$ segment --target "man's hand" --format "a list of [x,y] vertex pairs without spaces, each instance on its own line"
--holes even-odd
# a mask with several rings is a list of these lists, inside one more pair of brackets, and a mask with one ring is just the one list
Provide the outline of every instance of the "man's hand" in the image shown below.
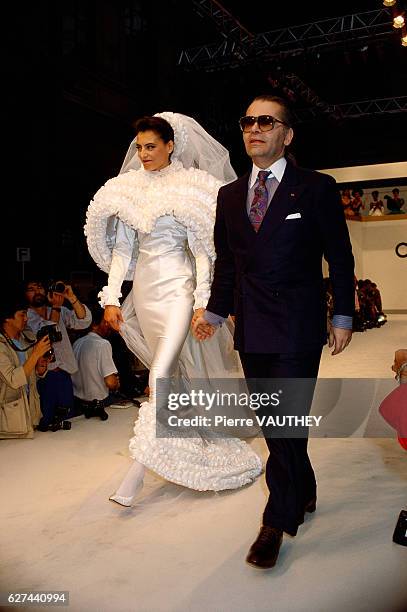
[[106,385],[111,391],[115,391],[119,390],[120,386],[120,381],[118,373],[114,373],[103,378]]
[[36,362],[36,363],[42,358],[43,358],[46,353],[51,350],[51,343],[48,335],[46,335],[37,342],[34,344],[32,353]]
[[71,302],[71,304],[77,300],[77,298],[73,291],[71,286],[69,285],[65,285],[65,290],[63,294],[65,298]]
[[340,353],[347,347],[351,340],[352,336],[352,330],[346,329],[330,326],[329,331],[329,348],[335,347],[331,354],[332,355],[336,355]]
[[44,375],[46,371],[51,358],[47,357],[41,356],[38,360],[36,364],[36,372],[39,376],[43,376]]
[[194,312],[191,323],[191,328],[193,329],[195,322],[199,317],[203,317],[203,313],[205,312],[205,308],[197,308],[199,309],[195,309]]
[[200,341],[205,340],[213,336],[217,328],[207,322],[205,318],[201,314],[195,318],[194,316],[192,327],[192,331],[195,338]]
[[61,293],[53,292],[49,292],[47,298],[48,296],[48,300],[51,305],[51,307],[57,308],[61,308],[63,304],[65,299],[65,295]]
[[105,308],[104,318],[107,322],[115,331],[119,331],[120,325],[123,321],[122,312],[118,306],[111,305],[107,305]]
[[65,285],[65,290],[63,294],[66,299],[70,302],[77,318],[82,319],[86,318],[86,310],[84,306],[79,299],[75,294],[72,289],[71,285]]

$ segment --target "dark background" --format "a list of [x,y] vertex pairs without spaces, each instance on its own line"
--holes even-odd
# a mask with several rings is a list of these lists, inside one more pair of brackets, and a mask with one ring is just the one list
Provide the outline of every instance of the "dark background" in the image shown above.
[[[73,281],[84,292],[90,283],[100,286],[105,280],[88,255],[83,233],[86,209],[95,191],[118,171],[132,136],[132,124],[140,116],[170,109],[193,116],[231,151],[231,160],[238,174],[247,168],[237,121],[253,96],[266,92],[288,95],[297,118],[294,152],[299,164],[315,169],[406,160],[406,100],[402,112],[383,112],[383,105],[373,114],[358,107],[347,117],[336,104],[407,96],[407,48],[400,45],[401,33],[391,27],[391,10],[387,10],[389,20],[373,32],[355,28],[347,35],[332,36],[326,44],[318,46],[312,39],[293,45],[272,45],[260,54],[240,41],[239,28],[231,34],[229,25],[209,16],[198,2],[183,0],[66,0],[62,3],[39,2],[26,8],[16,7],[3,10],[3,110],[4,200],[2,208],[2,256],[8,277],[21,279],[22,265],[16,262],[16,247],[31,247],[31,261],[25,265],[25,277],[61,278]],[[224,0],[223,5],[250,35],[346,15],[385,10],[380,0],[332,2],[319,9],[315,3],[239,2]],[[237,43],[234,52],[224,54],[222,61],[198,62],[189,66],[179,62],[181,50],[224,41]]]

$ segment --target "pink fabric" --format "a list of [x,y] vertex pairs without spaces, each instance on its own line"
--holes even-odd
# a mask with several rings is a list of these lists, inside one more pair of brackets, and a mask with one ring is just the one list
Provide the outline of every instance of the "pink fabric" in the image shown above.
[[401,445],[406,448],[404,439],[407,439],[407,384],[401,384],[390,393],[382,402],[379,408],[379,411],[382,416],[397,432],[399,439]]

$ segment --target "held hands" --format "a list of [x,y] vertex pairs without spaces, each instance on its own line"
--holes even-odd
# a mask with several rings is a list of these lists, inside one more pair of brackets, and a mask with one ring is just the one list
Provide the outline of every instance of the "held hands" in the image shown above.
[[115,331],[119,331],[120,325],[123,321],[122,312],[118,306],[111,305],[107,305],[105,308],[104,318],[107,322]]
[[351,340],[352,336],[352,330],[335,327],[329,324],[329,342],[328,344],[329,348],[335,347],[331,354],[332,356],[336,355],[340,353],[347,347]]
[[202,308],[195,309],[194,312],[191,323],[191,327],[193,328],[196,321],[199,317],[202,317],[205,310],[205,309],[201,307]]
[[208,323],[204,317],[203,314],[205,310],[204,308],[195,309],[191,324],[192,332],[195,338],[200,341],[205,340],[211,337],[216,332],[216,327]]

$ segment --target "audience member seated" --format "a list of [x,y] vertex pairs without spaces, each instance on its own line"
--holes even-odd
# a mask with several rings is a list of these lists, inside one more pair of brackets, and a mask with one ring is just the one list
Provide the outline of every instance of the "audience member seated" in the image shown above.
[[27,321],[27,313],[24,296],[19,297],[17,292],[8,286],[9,296],[2,299],[0,306],[0,438],[33,438],[35,429],[41,419],[40,402],[37,387],[37,377],[42,377],[46,375],[48,360],[44,355],[52,348],[47,335],[37,342],[32,333],[25,329]]
[[388,210],[388,214],[404,214],[405,211],[402,208],[404,204],[404,199],[400,197],[398,188],[394,188],[392,191],[393,197],[392,199],[389,195],[385,195],[384,198],[386,202]]
[[120,394],[123,400],[127,399],[138,405],[136,398],[143,396],[148,382],[149,371],[128,348],[124,340],[118,333],[114,332],[109,337],[109,341],[112,347],[113,359],[117,366],[120,379]]
[[384,213],[384,205],[382,200],[380,199],[379,201],[379,191],[375,190],[371,192],[372,200],[370,203],[370,207],[369,214],[371,216],[382,216]]
[[407,349],[398,349],[395,353],[394,361],[392,368],[396,375],[396,379],[400,385],[394,389],[382,402],[379,409],[380,413],[387,422],[396,430],[401,446],[407,450]]
[[[394,389],[382,402],[379,408],[379,411],[383,418],[396,430],[399,443],[407,451],[407,349],[398,349],[395,353],[392,369],[396,374],[396,378],[399,382],[399,386]],[[393,534],[393,542],[407,547],[407,507],[400,512]]]
[[359,313],[354,322],[355,324],[355,331],[364,331],[367,329],[380,327],[387,322],[387,318],[383,311],[381,296],[380,292],[376,284],[369,279],[364,280],[360,279],[357,284],[357,292],[359,304]]
[[[387,322],[387,317],[383,312],[380,292],[376,284],[369,279],[363,280],[357,280],[355,276],[355,311],[353,319],[353,332],[361,332],[374,327],[380,327]],[[333,316],[333,298],[331,282],[329,278],[324,278],[324,285],[326,294],[327,312],[328,320],[331,320]]]
[[88,334],[74,342],[73,349],[78,365],[78,370],[72,376],[76,404],[83,410],[86,418],[93,416],[99,416],[101,420],[105,420],[109,417],[104,408],[115,398],[110,398],[110,393],[119,390],[120,384],[116,366],[113,360],[111,343],[106,339],[112,332],[111,328],[104,318],[104,310],[98,305],[92,308],[92,324]]
[[360,210],[365,208],[364,205],[362,198],[363,194],[363,190],[360,188],[355,188],[352,192],[352,200],[350,205],[351,209],[352,210],[354,215],[361,215]]
[[[47,326],[53,326],[48,329],[53,348],[55,359],[48,367],[48,375],[38,383],[41,405],[42,417],[38,427],[42,431],[52,430],[56,419],[65,420],[75,415],[73,390],[71,376],[77,369],[77,364],[67,332],[67,328],[78,329],[86,329],[91,323],[91,314],[88,308],[80,302],[69,285],[59,282],[46,293],[43,283],[28,280],[25,284],[25,294],[28,305],[28,327],[37,335],[40,329]],[[72,310],[63,305],[65,300],[71,304]]]
[[352,216],[354,215],[353,211],[351,207],[352,200],[349,188],[344,188],[341,194],[341,199],[345,216]]

